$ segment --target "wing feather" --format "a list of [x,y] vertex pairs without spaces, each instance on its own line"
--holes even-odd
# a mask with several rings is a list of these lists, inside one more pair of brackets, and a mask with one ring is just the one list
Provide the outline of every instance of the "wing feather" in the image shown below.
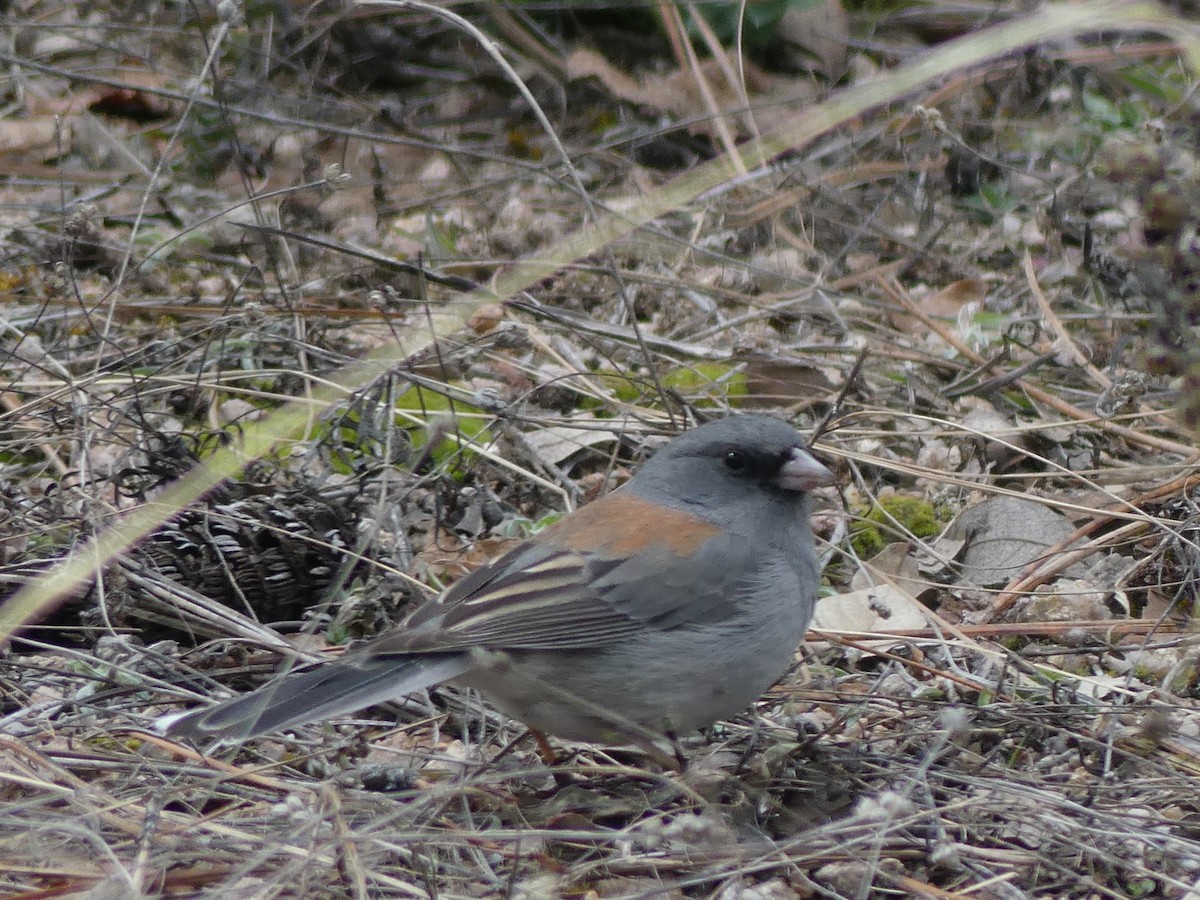
[[745,590],[744,577],[729,574],[748,571],[743,563],[752,550],[748,541],[721,534],[705,542],[691,556],[682,556],[669,547],[653,543],[644,551],[631,557],[613,558],[585,554],[546,543],[526,543],[461,580],[437,602],[424,606],[405,627],[369,645],[375,655],[482,648],[498,650],[567,650],[600,647],[642,632],[647,626],[668,629],[690,624],[711,625],[733,615]]

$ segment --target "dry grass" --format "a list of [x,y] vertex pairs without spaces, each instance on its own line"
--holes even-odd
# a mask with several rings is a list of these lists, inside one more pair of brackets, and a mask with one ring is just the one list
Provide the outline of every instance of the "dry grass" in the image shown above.
[[[0,894],[16,897],[854,897],[1196,897],[1200,891],[1200,682],[1192,623],[1198,568],[1194,437],[1175,414],[1194,342],[1183,276],[1192,211],[1160,236],[1164,197],[1194,189],[1195,104],[1175,46],[1149,38],[1049,42],[977,68],[984,47],[1025,47],[1027,33],[1068,35],[1089,19],[1135,25],[1160,13],[1098,4],[1030,14],[950,52],[921,45],[931,26],[896,16],[846,57],[845,100],[816,107],[836,63],[825,46],[821,72],[784,75],[706,65],[684,52],[686,16],[651,38],[627,24],[493,17],[512,69],[479,50],[463,24],[418,8],[247,6],[247,20],[190,6],[137,10],[28,2],[11,7],[5,116],[0,121],[3,334],[0,338],[0,572],[9,618],[38,610],[0,658]],[[374,632],[520,535],[620,482],[663,433],[732,408],[764,408],[824,431],[819,448],[843,468],[843,488],[819,498],[828,609],[850,617],[811,636],[793,673],[742,717],[691,739],[682,776],[628,751],[578,745],[548,769],[517,725],[450,689],[208,758],[146,733],[158,714],[260,682],[283,663]],[[1006,494],[1033,500],[1062,527],[998,579],[970,549],[1015,541],[995,519],[948,542],[935,535],[964,508]],[[614,26],[631,48],[679,79],[566,78],[574,47]],[[747,71],[752,119],[720,79]],[[759,148],[680,172],[735,142]],[[910,56],[891,81],[869,75]],[[870,587],[867,616],[849,598]]]

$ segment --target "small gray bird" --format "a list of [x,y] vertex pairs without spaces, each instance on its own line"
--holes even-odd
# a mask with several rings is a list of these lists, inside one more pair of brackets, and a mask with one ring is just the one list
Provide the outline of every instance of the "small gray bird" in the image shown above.
[[833,482],[832,474],[806,451],[803,437],[783,420],[744,414],[698,426],[671,440],[623,487],[577,511],[457,582],[440,597],[419,607],[404,624],[333,661],[298,670],[247,695],[195,711],[163,717],[159,723],[168,735],[202,743],[243,739],[348,713],[447,681],[479,690],[503,711],[537,731],[588,742],[648,745],[661,736],[686,733],[742,711],[785,673],[812,617],[819,577],[808,513],[807,491]]

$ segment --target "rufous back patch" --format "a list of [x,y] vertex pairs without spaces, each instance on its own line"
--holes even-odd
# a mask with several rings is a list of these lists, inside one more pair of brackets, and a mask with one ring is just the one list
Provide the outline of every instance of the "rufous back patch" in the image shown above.
[[[539,534],[535,540],[584,553],[596,552],[612,557],[633,555],[655,546],[664,547],[681,556],[690,556],[704,543],[721,532],[718,526],[685,512],[662,507],[618,490],[586,506]],[[597,542],[598,534],[606,538]]]

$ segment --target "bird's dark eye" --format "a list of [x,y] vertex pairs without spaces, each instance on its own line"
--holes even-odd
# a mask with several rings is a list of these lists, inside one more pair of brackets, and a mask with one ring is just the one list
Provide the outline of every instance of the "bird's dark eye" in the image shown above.
[[744,470],[748,464],[748,459],[744,452],[736,450],[730,450],[725,453],[723,461],[727,469],[733,472],[740,472]]

